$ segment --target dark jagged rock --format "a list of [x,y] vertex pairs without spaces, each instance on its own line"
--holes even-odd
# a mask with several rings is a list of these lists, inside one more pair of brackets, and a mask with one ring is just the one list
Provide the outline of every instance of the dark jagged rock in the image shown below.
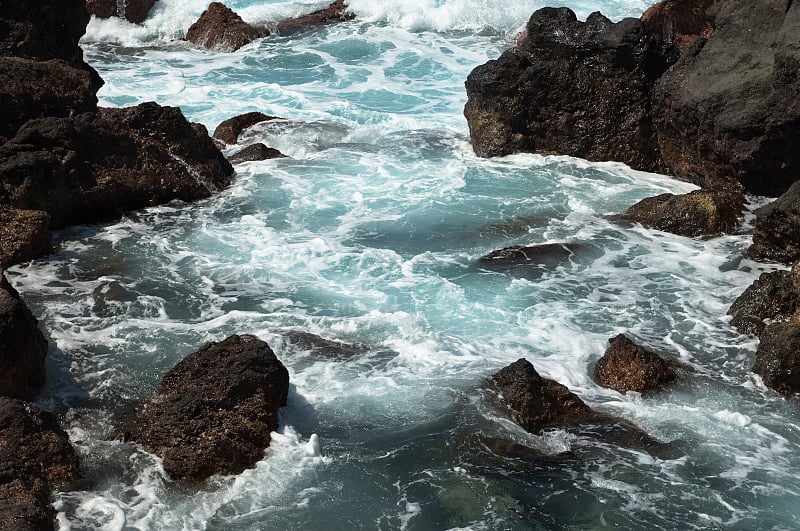
[[760,335],[764,328],[766,320],[777,321],[786,321],[796,312],[800,303],[800,291],[794,286],[792,273],[785,271],[765,272],[735,300],[728,311],[732,318],[731,323],[739,332]]
[[17,398],[32,398],[39,390],[45,382],[45,361],[48,345],[42,333],[38,328],[36,320],[17,292],[8,282],[4,276],[0,276],[0,395]]
[[795,321],[772,323],[766,326],[760,336],[760,341],[752,371],[760,375],[766,385],[783,394],[791,394],[800,392],[800,323]]
[[270,31],[266,28],[253,26],[243,21],[240,16],[220,2],[212,2],[199,18],[188,30],[185,37],[187,41],[210,50],[226,52],[232,52],[259,38],[269,35]]
[[344,0],[336,0],[327,7],[302,16],[283,20],[277,24],[276,32],[280,35],[288,35],[316,28],[325,25],[352,20],[355,16],[354,12],[349,11]]
[[246,147],[230,156],[229,161],[234,164],[250,161],[258,161],[279,158],[286,158],[279,150],[269,147],[262,143],[257,143]]
[[271,120],[278,119],[277,117],[267,115],[261,112],[248,112],[225,120],[218,125],[214,131],[213,138],[221,141],[227,144],[237,144],[240,134],[246,129],[258,123]]
[[680,49],[684,49],[695,37],[709,38],[713,30],[706,11],[717,0],[663,0],[647,9],[640,19],[651,31],[661,35],[665,41],[674,43]]
[[140,24],[146,19],[156,0],[125,0],[121,3],[117,0],[86,0],[86,6],[89,12],[99,18],[106,18],[115,17],[124,18],[133,23]]
[[287,371],[266,343],[252,336],[232,336],[222,342],[208,344],[188,356],[167,373],[158,388],[156,397],[139,415],[130,433],[132,439],[163,458],[165,470],[173,477],[193,481],[201,481],[214,474],[237,474],[261,460],[270,442],[270,433],[278,428],[277,409],[286,404],[289,381]]
[[600,14],[592,13],[584,24],[567,8],[545,8],[535,12],[527,24],[527,35],[518,46],[503,53],[501,57],[474,69],[466,81],[468,99],[464,112],[470,127],[471,141],[476,154],[485,157],[506,155],[518,151],[573,155],[595,161],[615,160],[624,162],[636,168],[654,171],[660,168],[660,160],[650,118],[650,92],[656,80],[675,60],[678,52],[634,19],[627,19],[615,24]]
[[654,197],[646,198],[631,207],[617,218],[675,234],[690,237],[712,236],[733,231],[737,226],[744,207],[745,199],[741,191],[717,190],[696,190],[685,195],[662,194]]
[[332,359],[345,360],[368,352],[369,348],[365,344],[350,343],[334,339],[330,339],[306,332],[295,330],[290,330],[283,334],[287,345],[293,350],[298,350],[307,351],[312,356],[323,359]]
[[609,340],[609,346],[604,355],[596,364],[594,370],[594,379],[599,385],[616,390],[624,394],[631,390],[640,393],[651,392],[676,379],[676,374],[674,369],[675,363],[663,359],[656,353],[637,345],[624,335],[621,334]]
[[709,40],[697,39],[685,50],[680,59],[658,82],[653,93],[654,122],[664,163],[674,174],[706,187],[736,179],[750,193],[774,196],[784,193],[800,174],[800,150],[794,148],[800,144],[800,75],[800,3],[783,0],[766,0],[759,2],[741,2],[737,0],[718,0],[707,12],[714,30]]
[[19,263],[31,260],[48,253],[51,245],[50,217],[46,212],[38,211],[9,209],[0,207],[0,269]]
[[67,435],[59,426],[54,415],[17,400],[0,397],[0,528],[17,530],[44,529],[53,529],[55,512],[51,504],[51,487],[67,487],[77,481],[79,473],[78,460]]
[[789,264],[800,259],[800,181],[796,181],[783,195],[774,201],[756,210],[756,218],[753,233],[753,244],[746,253],[753,259],[779,262]]
[[512,246],[494,251],[480,258],[479,263],[483,266],[511,266],[531,264],[546,264],[550,265],[562,262],[571,258],[583,249],[583,245],[570,243],[549,243],[530,246]]
[[203,126],[189,123],[178,109],[147,102],[136,107],[120,109],[103,109],[98,113],[88,113],[69,118],[47,118],[29,121],[11,141],[0,147],[0,177],[4,186],[0,191],[0,204],[21,209],[42,210],[49,213],[55,228],[78,223],[92,223],[117,217],[124,211],[163,203],[176,199],[190,201],[205,198],[228,184],[233,169],[211,140]]

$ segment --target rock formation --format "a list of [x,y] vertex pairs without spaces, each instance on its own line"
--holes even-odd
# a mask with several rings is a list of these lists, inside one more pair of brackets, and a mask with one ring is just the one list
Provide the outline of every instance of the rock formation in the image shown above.
[[269,35],[270,31],[264,27],[257,27],[244,22],[240,16],[220,2],[212,2],[199,18],[188,30],[186,34],[186,40],[196,45],[211,50],[225,52],[232,52],[259,38]]
[[664,0],[652,6],[642,15],[641,20],[650,31],[661,35],[666,42],[674,43],[681,51],[693,40],[698,37],[708,38],[714,32],[707,14],[708,9],[716,0]]
[[235,164],[250,161],[258,161],[276,158],[286,158],[279,150],[269,147],[262,143],[257,143],[248,146],[228,157],[229,162]]
[[599,385],[616,390],[624,394],[629,391],[633,391],[644,394],[658,389],[676,379],[675,363],[665,360],[655,353],[636,344],[624,335],[621,334],[609,340],[609,346],[604,355],[596,364],[594,370],[594,379]]
[[747,254],[753,259],[772,261],[790,264],[800,259],[800,181],[793,184],[784,194],[774,201],[756,210],[756,219],[753,234],[753,244],[748,250]]
[[752,371],[761,376],[765,385],[783,394],[800,393],[800,323],[796,321],[770,323],[766,326],[760,336],[760,341]]
[[213,138],[227,144],[237,144],[240,134],[245,130],[259,123],[280,118],[268,115],[261,112],[248,112],[222,121],[215,129],[213,134]]
[[800,286],[795,286],[794,280],[799,273],[797,265],[792,272],[784,271],[777,271],[764,273],[736,299],[727,313],[732,316],[731,324],[742,333],[760,335],[766,325],[766,321],[785,321],[790,319],[800,306]]
[[147,17],[156,0],[86,0],[86,6],[89,13],[101,18],[117,17],[126,19],[132,23],[141,24]]
[[46,212],[38,211],[9,209],[0,207],[0,269],[5,268],[11,265],[31,260],[48,253],[51,245],[50,217]]
[[288,35],[311,29],[317,27],[334,23],[347,21],[355,18],[355,14],[347,10],[347,6],[344,0],[336,0],[327,7],[313,12],[309,14],[284,20],[278,23],[276,31],[279,35]]
[[236,474],[253,465],[262,458],[270,442],[270,433],[278,428],[277,409],[286,404],[289,382],[288,373],[267,344],[252,336],[232,336],[220,343],[209,343],[180,362],[166,374],[158,388],[155,399],[142,410],[129,433],[130,438],[162,458],[165,470],[174,478],[192,481],[201,481],[214,474]]

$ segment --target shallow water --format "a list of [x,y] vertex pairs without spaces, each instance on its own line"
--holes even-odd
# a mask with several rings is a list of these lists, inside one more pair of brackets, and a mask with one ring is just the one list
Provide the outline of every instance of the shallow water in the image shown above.
[[[779,398],[749,372],[757,342],[732,330],[725,315],[730,302],[767,267],[739,258],[750,241],[746,234],[696,241],[608,220],[646,195],[690,190],[694,186],[613,163],[593,164],[573,158],[518,155],[492,160],[476,159],[468,144],[463,83],[472,68],[500,54],[541,1],[446,0],[377,2],[350,0],[358,20],[295,37],[264,39],[229,55],[198,51],[176,41],[206,6],[200,0],[162,0],[144,27],[93,19],[83,43],[86,56],[107,82],[98,95],[106,107],[150,101],[179,106],[189,118],[212,129],[225,118],[254,109],[284,118],[250,129],[241,142],[265,142],[292,157],[238,165],[235,185],[213,198],[192,205],[174,204],[130,214],[117,223],[59,232],[55,254],[8,272],[52,338],[48,386],[42,404],[61,412],[87,472],[85,490],[57,495],[61,529],[642,529],[792,529],[800,526],[800,432],[798,401]],[[212,480],[198,494],[168,480],[155,457],[114,437],[127,415],[150,396],[164,372],[201,344],[237,333],[252,333],[269,342],[290,372],[292,386],[280,429],[259,465],[239,476]],[[564,383],[596,409],[626,418],[677,449],[674,455],[658,457],[558,431],[535,437],[499,416],[480,388],[485,377],[522,356],[533,362],[541,374]],[[591,371],[610,337],[623,332],[693,368],[673,389],[653,397],[623,396],[592,383]],[[563,242],[581,251],[525,269],[488,270],[477,259],[498,248]],[[248,21],[268,22],[318,7],[321,3],[242,0],[229,3]],[[642,13],[646,1],[563,2],[583,17],[597,9],[614,18]]]

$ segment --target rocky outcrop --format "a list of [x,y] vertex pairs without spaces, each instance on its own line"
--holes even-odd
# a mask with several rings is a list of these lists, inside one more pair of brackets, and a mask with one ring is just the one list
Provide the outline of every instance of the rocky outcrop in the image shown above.
[[289,382],[288,373],[267,344],[252,336],[232,336],[222,342],[208,344],[188,356],[167,373],[158,388],[155,399],[142,410],[129,433],[130,438],[162,458],[165,470],[174,478],[200,482],[213,474],[236,474],[253,465],[262,458],[270,442],[270,433],[278,428],[277,409],[286,404]]
[[545,265],[554,266],[568,261],[577,257],[588,250],[587,246],[576,243],[546,243],[529,246],[512,246],[493,251],[479,258],[478,262],[482,267],[494,269],[506,269],[512,267],[535,265]]
[[105,18],[116,17],[123,18],[133,23],[140,24],[146,19],[156,0],[86,0],[86,6],[89,13],[101,18]]
[[38,211],[9,209],[0,207],[0,269],[19,263],[28,261],[48,253],[51,245],[50,217],[46,212]]
[[348,10],[347,6],[344,0],[336,0],[327,7],[299,17],[286,19],[278,23],[276,31],[279,35],[288,35],[316,28],[322,26],[339,22],[344,22],[355,18],[355,14]]
[[679,49],[683,49],[693,40],[698,37],[708,38],[714,32],[707,14],[708,8],[713,5],[716,0],[663,0],[650,7],[641,17],[642,22],[653,32],[661,35],[664,40],[675,44]]
[[753,244],[747,251],[748,256],[757,260],[764,260],[791,264],[800,259],[800,181],[793,184],[784,194],[774,201],[756,210],[756,217],[753,235]]
[[609,346],[604,355],[596,364],[593,372],[595,381],[601,386],[613,389],[624,394],[631,390],[642,394],[654,391],[660,388],[676,379],[675,364],[662,358],[657,354],[636,344],[624,335],[621,334],[609,340]]
[[653,93],[654,121],[663,163],[676,175],[706,187],[735,179],[753,194],[776,196],[786,191],[800,173],[800,151],[794,148],[800,141],[800,99],[796,98],[800,85],[797,66],[800,62],[800,3],[789,0],[767,0],[755,3],[732,0],[719,0],[707,11],[714,30],[709,40],[697,39],[685,50],[680,59],[658,82]]
[[32,398],[45,383],[45,359],[48,348],[47,342],[37,325],[37,321],[20,297],[18,292],[10,285],[4,276],[0,276],[0,396],[19,398]]
[[712,236],[732,232],[738,226],[745,202],[744,195],[739,191],[721,190],[698,190],[682,195],[667,194],[646,198],[631,207],[616,219],[639,223],[648,227],[687,237]]
[[793,271],[777,271],[764,273],[735,300],[728,311],[732,318],[731,323],[739,332],[760,335],[766,325],[766,321],[785,321],[790,319],[800,306],[800,286],[795,286],[794,280],[800,272],[797,265]]
[[69,118],[44,118],[28,122],[11,141],[0,147],[0,176],[4,185],[0,192],[0,205],[23,209],[46,211],[51,217],[53,228],[79,223],[92,223],[117,217],[124,211],[163,203],[176,199],[191,201],[207,197],[228,185],[233,169],[213,143],[203,126],[189,123],[178,109],[146,103],[135,107],[120,109],[103,109],[98,113],[87,113]]
[[51,504],[51,487],[68,487],[78,479],[79,471],[78,460],[67,435],[59,426],[54,415],[17,400],[0,397],[0,526],[4,529],[53,529],[55,512]]
[[186,40],[198,46],[211,50],[225,52],[232,52],[259,38],[269,35],[270,31],[266,28],[253,26],[243,21],[240,16],[220,2],[212,2],[199,18],[188,30],[185,37]]
[[795,321],[772,323],[766,326],[760,336],[760,341],[752,371],[762,377],[764,384],[783,394],[791,394],[800,392],[800,323]]
[[655,82],[676,59],[677,51],[635,19],[627,19],[615,24],[597,12],[590,15],[586,22],[579,22],[573,12],[566,8],[546,8],[534,12],[527,25],[527,35],[518,46],[503,53],[501,57],[474,69],[466,81],[468,100],[464,112],[469,124],[472,145],[477,155],[485,157],[506,155],[518,151],[571,155],[595,161],[615,160],[624,162],[636,168],[654,171],[661,168],[659,154],[651,123],[650,92]]
[[261,112],[248,112],[228,119],[221,122],[214,131],[213,138],[227,144],[237,144],[240,134],[245,130],[259,123],[280,118],[268,115]]
[[269,147],[262,143],[257,143],[246,147],[227,158],[233,164],[251,161],[258,161],[279,158],[286,158],[279,150]]

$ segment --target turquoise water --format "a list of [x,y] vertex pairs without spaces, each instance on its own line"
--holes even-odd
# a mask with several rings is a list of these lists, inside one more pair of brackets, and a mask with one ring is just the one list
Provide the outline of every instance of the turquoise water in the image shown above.
[[[797,401],[779,398],[749,372],[757,342],[730,329],[725,314],[730,303],[766,266],[739,259],[750,240],[745,234],[696,241],[608,220],[644,196],[692,190],[691,185],[612,163],[594,164],[572,158],[518,155],[492,160],[476,159],[468,143],[463,82],[472,68],[502,53],[540,1],[350,1],[359,19],[296,37],[263,39],[229,55],[198,51],[176,40],[206,6],[198,0],[161,0],[145,27],[93,19],[83,43],[86,56],[107,82],[99,94],[103,106],[124,106],[150,100],[177,107],[212,130],[223,119],[255,109],[284,119],[252,128],[241,143],[266,142],[291,158],[238,165],[235,185],[213,198],[191,205],[173,204],[131,214],[111,225],[74,228],[57,234],[56,254],[8,272],[50,334],[53,346],[45,405],[62,412],[87,474],[85,490],[58,494],[59,519],[62,529],[715,529],[792,529],[800,526],[800,431]],[[261,463],[238,477],[215,478],[198,493],[168,480],[155,457],[113,438],[129,413],[150,396],[164,371],[205,342],[235,333],[252,333],[269,342],[290,372],[292,387],[280,430]],[[544,375],[564,383],[596,409],[626,418],[680,451],[663,459],[558,431],[534,437],[504,419],[485,401],[481,388],[485,377],[524,356]],[[594,384],[590,375],[609,338],[622,332],[687,364],[694,370],[669,391],[652,397],[623,396]],[[478,257],[511,244],[572,243],[581,252],[526,270],[492,271],[481,268]],[[241,1],[229,4],[250,22],[269,22],[321,6],[316,2]],[[564,2],[584,17],[598,8],[613,18],[641,14],[647,2]],[[529,450],[512,458],[497,449],[511,442]]]

